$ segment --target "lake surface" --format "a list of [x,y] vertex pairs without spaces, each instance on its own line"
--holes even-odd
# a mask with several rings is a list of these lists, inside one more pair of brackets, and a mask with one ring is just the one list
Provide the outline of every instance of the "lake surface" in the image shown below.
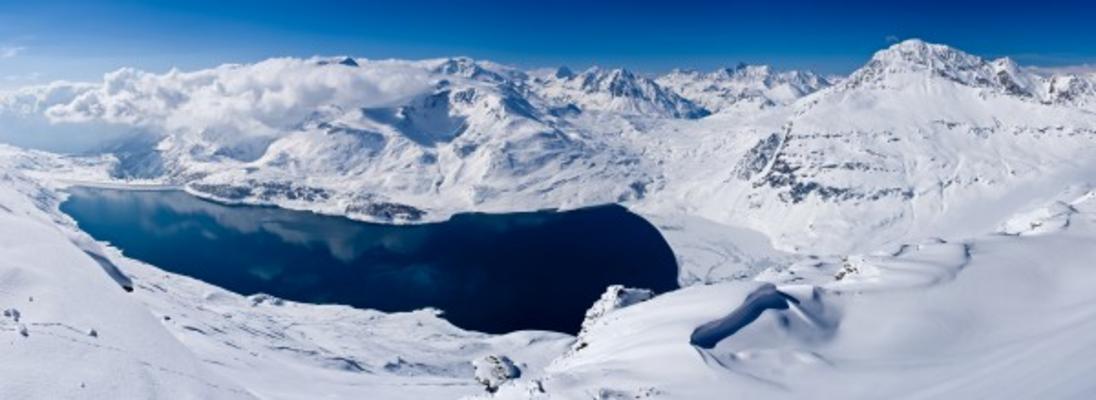
[[60,209],[74,218],[84,231],[121,249],[127,256],[243,294],[265,293],[297,302],[342,304],[391,312],[433,307],[444,311],[444,317],[461,328],[493,333],[537,329],[576,333],[586,310],[611,283],[663,292],[676,288],[677,266],[671,249],[651,223],[619,206],[605,206],[562,212],[549,211],[505,214],[460,214],[443,223],[403,226],[363,223],[343,218],[261,206],[229,206],[206,201],[180,191],[140,191],[74,187]]

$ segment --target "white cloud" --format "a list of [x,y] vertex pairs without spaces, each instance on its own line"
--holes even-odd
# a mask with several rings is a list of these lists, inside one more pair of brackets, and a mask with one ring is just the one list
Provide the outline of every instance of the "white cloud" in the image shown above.
[[1049,67],[1035,66],[1029,67],[1030,70],[1036,73],[1044,75],[1065,74],[1096,74],[1096,64],[1078,64],[1076,65],[1070,65]]
[[19,46],[0,46],[0,59],[12,58],[17,56],[22,53],[25,49],[25,47]]
[[60,130],[69,126],[115,126],[117,130],[127,130],[186,136],[202,142],[209,141],[230,145],[278,136],[292,131],[316,110],[333,106],[348,110],[364,107],[390,106],[430,89],[438,77],[428,70],[434,64],[404,61],[360,61],[360,67],[350,67],[336,64],[318,65],[319,59],[278,58],[247,65],[234,64],[190,72],[172,71],[160,74],[125,68],[106,74],[102,81],[90,83],[55,82],[0,92],[0,122],[38,120],[52,124]]
[[71,123],[100,122],[125,125],[166,132],[193,132],[223,135],[268,135],[283,132],[298,124],[316,109],[327,106],[338,106],[347,109],[388,105],[428,89],[432,81],[427,70],[418,63],[399,61],[382,61],[362,62],[360,67],[333,65],[318,66],[317,59],[278,58],[247,65],[227,65],[191,72],[173,71],[157,74],[126,68],[106,74],[102,82],[89,84],[57,83],[23,89],[0,97],[0,108],[45,114],[50,121]]

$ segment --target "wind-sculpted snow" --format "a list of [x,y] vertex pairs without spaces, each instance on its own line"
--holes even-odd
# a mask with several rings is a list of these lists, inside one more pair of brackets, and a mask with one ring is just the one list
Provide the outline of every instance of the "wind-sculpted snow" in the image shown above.
[[714,348],[718,343],[755,321],[765,310],[787,310],[791,304],[798,303],[798,300],[781,292],[772,284],[764,284],[749,294],[741,305],[725,317],[706,323],[697,328],[690,337],[690,343],[704,349]]
[[896,245],[898,250],[868,255],[854,254],[834,259],[827,257],[815,257],[787,266],[768,270],[759,275],[758,280],[780,283],[809,283],[819,285],[836,292],[893,291],[929,287],[953,280],[970,261],[972,245],[967,243],[949,243],[939,239],[928,239],[921,243]]
[[1040,206],[1017,213],[1002,223],[998,228],[998,232],[1007,235],[1023,236],[1048,234],[1061,231],[1069,228],[1076,218],[1081,217],[1083,210],[1091,209],[1096,202],[1096,190],[1091,189],[1091,184],[1086,184],[1070,187],[1044,205]]
[[[778,285],[735,282],[685,288],[615,312],[612,320],[589,331],[586,349],[557,360],[533,384],[504,386],[495,398],[520,399],[568,397],[601,391],[636,394],[654,392],[665,398],[713,399],[732,397],[767,398],[796,398],[822,393],[834,398],[950,397],[1083,398],[1096,388],[1086,376],[1096,369],[1093,329],[1096,325],[1091,289],[1096,282],[1087,262],[1096,238],[1096,220],[1089,209],[1065,230],[1038,236],[1018,237],[989,235],[972,239],[970,261],[954,279],[898,290],[843,290],[831,275],[832,289],[801,285]],[[892,257],[897,261],[911,250],[899,247]],[[932,257],[917,256],[926,261],[921,268],[934,269]],[[540,388],[539,395],[529,395],[531,385]]]

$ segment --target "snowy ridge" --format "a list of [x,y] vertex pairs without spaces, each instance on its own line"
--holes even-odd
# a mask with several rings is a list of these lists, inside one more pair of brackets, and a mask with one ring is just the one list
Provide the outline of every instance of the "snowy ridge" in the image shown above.
[[1086,75],[1069,75],[1055,74],[1047,78],[1047,95],[1049,100],[1055,102],[1065,104],[1070,104],[1090,110],[1096,110],[1096,74],[1091,73]]
[[575,103],[582,109],[613,112],[634,115],[679,118],[699,118],[707,115],[709,111],[697,105],[676,93],[661,86],[655,81],[635,74],[625,69],[616,69],[604,70],[595,67],[577,74],[562,70],[553,75],[543,77],[536,86],[544,97],[564,103]]
[[[679,72],[654,80],[624,70],[526,71],[466,58],[414,61],[351,59],[274,59],[250,65],[228,65],[208,70],[157,75],[126,69],[107,75],[101,85],[52,85],[6,97],[9,113],[35,115],[65,124],[111,123],[153,133],[116,148],[118,178],[150,178],[185,186],[193,194],[229,202],[272,204],[375,221],[408,222],[439,220],[461,211],[512,211],[620,202],[650,214],[687,214],[764,231],[782,249],[842,253],[854,245],[866,250],[893,240],[914,240],[953,216],[944,214],[1008,193],[1014,186],[1084,168],[1096,137],[1096,116],[1091,109],[1089,76],[1041,76],[1006,59],[989,61],[946,46],[910,40],[880,51],[863,67],[835,86],[808,72],[773,72],[766,67],[746,66],[704,74]],[[761,109],[734,107],[701,119],[704,87],[712,85],[775,105]]]
[[752,110],[787,105],[804,96],[832,85],[830,81],[809,71],[793,71],[773,72],[769,66],[740,64],[733,68],[723,68],[709,73],[687,70],[675,70],[668,74],[658,78],[658,83],[679,93],[686,98],[692,99],[710,111],[719,112],[731,108]]
[[865,66],[851,75],[842,85],[849,87],[872,85],[886,88],[888,77],[905,74],[927,74],[952,81],[962,85],[987,89],[994,93],[1027,98],[1040,102],[1077,105],[1091,103],[1091,77],[1082,75],[1055,75],[1045,77],[1033,71],[1023,68],[1010,58],[987,60],[944,45],[928,43],[912,38],[877,52]]

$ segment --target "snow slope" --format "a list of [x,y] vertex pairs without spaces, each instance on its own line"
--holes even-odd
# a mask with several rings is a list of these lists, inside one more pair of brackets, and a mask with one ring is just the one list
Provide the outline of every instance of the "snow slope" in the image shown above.
[[[583,339],[588,345],[554,361],[545,374],[528,383],[504,386],[496,398],[533,399],[576,398],[802,398],[824,393],[827,398],[1088,398],[1096,391],[1096,386],[1088,377],[1095,368],[1096,299],[1091,290],[1096,280],[1088,262],[1096,243],[1096,207],[1090,191],[1078,199],[1062,199],[1074,208],[1069,225],[1035,236],[982,235],[957,242],[933,241],[903,246],[893,253],[860,256],[855,270],[839,279],[832,273],[776,281],[783,305],[771,301],[751,319],[740,311],[756,306],[747,295],[753,292],[755,302],[764,298],[757,282],[731,282],[686,288],[616,311],[590,327]],[[711,347],[690,344],[710,321],[720,321],[738,328]],[[823,261],[804,269],[828,268]]]
[[4,362],[0,364],[0,398],[153,398],[170,395],[176,398],[255,398],[239,385],[211,371],[201,359],[161,327],[155,316],[107,275],[89,253],[98,255],[101,249],[75,233],[53,209],[58,201],[56,194],[41,187],[18,172],[19,163],[5,155],[0,159],[5,171],[0,178],[0,306],[4,311],[0,323],[0,335],[4,343]]

